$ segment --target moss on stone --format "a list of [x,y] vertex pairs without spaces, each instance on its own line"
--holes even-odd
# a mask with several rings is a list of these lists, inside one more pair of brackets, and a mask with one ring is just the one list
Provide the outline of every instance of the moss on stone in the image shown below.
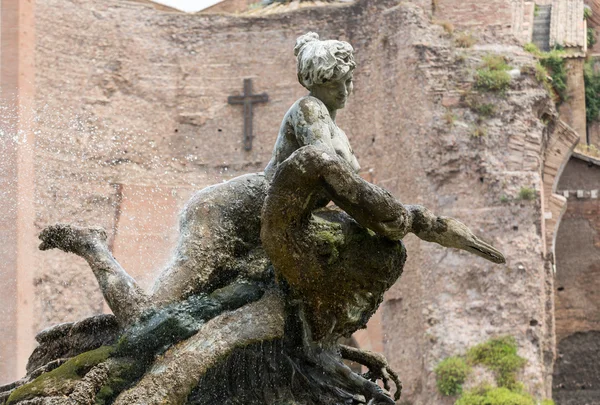
[[524,46],[524,50],[535,55],[539,54],[541,52],[537,46],[535,44],[531,43],[526,43]]
[[[317,339],[332,333],[342,336],[364,326],[383,298],[383,294],[400,276],[406,256],[406,252],[401,242],[389,240],[358,224],[342,211],[330,209],[324,209],[313,212],[306,231],[298,233],[293,243],[298,246],[297,251],[282,251],[272,252],[271,257],[273,261],[278,263],[279,268],[298,268],[299,254],[304,262],[300,271],[285,274],[285,279],[294,293],[302,297],[311,314],[308,319],[313,335]],[[332,330],[331,319],[336,320]]]
[[[526,360],[518,356],[516,342],[513,337],[507,336],[486,341],[469,349],[465,358],[458,356],[448,357],[435,368],[437,388],[444,395],[451,395],[462,394],[453,405],[539,405],[538,401],[525,391],[522,383],[517,380],[517,372],[525,365]],[[483,385],[471,390],[462,392],[462,386],[470,371],[470,366],[483,365],[495,373],[497,387],[489,385]],[[555,405],[552,400],[544,399],[540,405]]]
[[488,387],[482,387],[480,388],[466,392],[455,402],[455,405],[537,405],[533,398],[533,397],[528,394],[521,392],[517,392],[501,387],[496,388]]
[[317,246],[322,249],[318,252],[324,255],[328,255],[328,264],[332,264],[339,260],[339,248],[343,245],[344,241],[344,236],[342,232],[338,229],[321,229],[315,232],[314,237],[318,242]]
[[97,349],[83,353],[69,360],[64,364],[57,368],[49,372],[43,374],[31,382],[20,387],[13,391],[7,400],[6,405],[10,405],[31,398],[43,396],[49,396],[68,395],[73,389],[74,383],[78,381],[93,367],[107,360],[114,350],[113,346],[103,346]]
[[475,83],[477,88],[484,90],[498,92],[504,92],[509,86],[511,81],[511,77],[506,71],[500,70],[492,70],[488,68],[483,68],[481,69],[477,69],[476,79]]
[[552,77],[552,83],[553,97],[556,103],[560,104],[567,99],[567,70],[565,65],[564,52],[559,50],[556,50],[540,54],[540,63],[545,67]]
[[471,368],[463,357],[457,356],[453,356],[445,359],[437,365],[434,371],[436,375],[436,384],[439,392],[446,396],[453,396],[462,393],[462,385],[465,381],[471,370]]
[[139,359],[127,358],[120,358],[114,360],[111,365],[107,382],[103,385],[96,395],[95,405],[104,405],[112,403],[119,393],[128,388],[143,375],[146,368],[145,362],[140,362]]
[[535,200],[537,195],[536,190],[533,188],[528,187],[524,186],[519,190],[518,199],[528,201]]
[[502,71],[510,70],[510,66],[508,65],[507,60],[504,56],[495,54],[488,54],[483,57],[483,67],[491,70]]
[[510,389],[514,389],[518,388],[517,377],[517,372],[525,365],[526,360],[517,354],[517,346],[513,337],[507,336],[490,340],[475,346],[467,352],[467,359],[470,364],[474,365],[478,364],[486,366],[495,373],[498,386]]
[[482,66],[476,71],[475,83],[476,87],[483,90],[502,93],[506,91],[510,85],[511,77],[507,71],[510,70],[510,66],[506,62],[505,56],[489,54],[484,57]]

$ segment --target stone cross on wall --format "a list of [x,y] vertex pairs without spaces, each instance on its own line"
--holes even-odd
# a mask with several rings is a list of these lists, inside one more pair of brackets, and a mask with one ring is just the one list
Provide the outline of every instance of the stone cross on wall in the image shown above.
[[266,93],[258,94],[252,94],[252,79],[244,79],[244,94],[241,96],[228,96],[228,104],[243,104],[244,108],[244,149],[248,151],[252,149],[253,131],[252,127],[253,113],[253,103],[263,103],[268,101],[268,96]]

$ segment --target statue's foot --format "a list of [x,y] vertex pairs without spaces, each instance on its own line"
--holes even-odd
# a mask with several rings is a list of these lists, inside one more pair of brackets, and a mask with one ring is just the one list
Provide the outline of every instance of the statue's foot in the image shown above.
[[106,247],[107,237],[105,230],[98,227],[81,227],[65,224],[57,224],[44,228],[38,237],[42,242],[39,246],[39,250],[47,250],[56,248],[66,252],[74,253],[81,256],[88,254],[101,247]]

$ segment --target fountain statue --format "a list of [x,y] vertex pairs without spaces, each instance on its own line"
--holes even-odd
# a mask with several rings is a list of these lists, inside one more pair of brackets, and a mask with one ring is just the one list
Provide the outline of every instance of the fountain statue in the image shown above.
[[[42,251],[55,248],[78,255],[87,260],[114,315],[103,315],[51,328],[37,335],[40,344],[30,358],[26,378],[0,389],[0,402],[7,404],[274,404],[392,404],[400,397],[401,382],[382,355],[339,344],[340,339],[362,329],[381,303],[384,294],[400,277],[407,254],[401,239],[409,232],[424,240],[468,251],[498,264],[505,261],[501,253],[477,237],[462,223],[452,218],[436,216],[421,205],[403,205],[387,191],[358,177],[359,165],[346,136],[336,124],[336,112],[343,107],[353,88],[353,46],[343,41],[321,40],[314,32],[299,37],[295,48],[299,81],[310,93],[295,102],[284,116],[271,159],[264,172],[246,175],[197,191],[181,213],[179,241],[171,262],[146,294],[111,255],[104,230],[60,224],[45,228],[40,235]],[[362,375],[345,365],[344,359],[358,362],[369,370]]]

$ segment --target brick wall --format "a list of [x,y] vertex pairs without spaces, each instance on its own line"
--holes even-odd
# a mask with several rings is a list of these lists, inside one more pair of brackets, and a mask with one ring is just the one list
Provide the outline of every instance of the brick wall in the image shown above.
[[508,0],[491,0],[487,1],[467,0],[434,0],[434,18],[452,22],[457,28],[475,33],[476,36],[490,35],[496,38],[506,37],[512,34],[512,27],[515,16],[512,2]]
[[600,202],[598,198],[589,197],[578,199],[576,194],[570,197],[567,206],[567,210],[560,225],[557,242],[556,291],[556,329],[558,341],[580,331],[600,330],[600,234]]
[[580,135],[580,144],[586,144],[586,126],[585,103],[585,87],[583,75],[583,66],[585,62],[585,58],[570,58],[565,60],[565,66],[567,70],[568,79],[567,84],[567,99],[560,105],[559,109],[560,117]]
[[600,399],[600,379],[597,372],[598,349],[597,345],[600,326],[600,166],[589,159],[573,157],[569,162],[560,180],[559,189],[568,199],[567,208],[559,227],[556,248],[555,306],[556,334],[558,357],[554,371],[553,396],[558,404],[598,403]]

